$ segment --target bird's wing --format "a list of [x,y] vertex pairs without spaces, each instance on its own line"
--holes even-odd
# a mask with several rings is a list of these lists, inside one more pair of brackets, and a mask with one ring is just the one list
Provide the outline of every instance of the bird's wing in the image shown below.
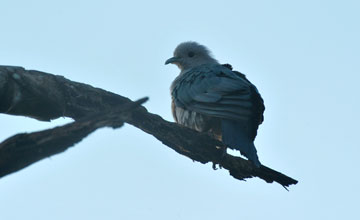
[[193,68],[180,75],[178,80],[172,91],[172,95],[174,99],[175,105],[190,110],[215,117],[237,120],[250,120],[254,118],[254,106],[257,103],[253,103],[253,93],[258,91],[252,87],[254,87],[246,78],[241,76],[227,67],[220,65],[203,65]]

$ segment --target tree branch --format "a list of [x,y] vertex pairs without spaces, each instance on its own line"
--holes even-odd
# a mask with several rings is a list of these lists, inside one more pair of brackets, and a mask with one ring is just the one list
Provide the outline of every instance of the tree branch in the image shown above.
[[[0,158],[0,176],[3,176],[1,169],[12,163],[19,163],[19,169],[40,159],[34,160],[29,162],[28,158],[30,154],[35,155],[36,151],[26,152],[17,157],[6,152],[21,150],[24,144],[30,143],[33,147],[38,146],[41,151],[46,152],[45,157],[64,151],[100,126],[108,126],[117,127],[110,121],[117,121],[120,127],[122,122],[128,123],[154,136],[163,143],[177,152],[201,163],[213,162],[218,164],[229,171],[234,178],[242,180],[256,176],[270,183],[275,181],[285,187],[298,182],[285,175],[264,166],[257,168],[250,162],[242,158],[229,155],[222,157],[222,151],[215,146],[224,146],[221,142],[214,140],[210,136],[164,120],[158,115],[149,113],[142,105],[124,112],[124,106],[134,106],[134,102],[127,98],[107,91],[84,84],[71,81],[63,77],[32,70],[26,70],[20,67],[0,66],[0,113],[27,116],[46,121],[60,117],[70,117],[77,121],[66,126],[43,131],[54,138],[49,142],[37,139],[39,132],[31,133],[31,137],[20,134],[12,137],[0,144]],[[61,143],[61,147],[55,150],[49,150],[50,144]],[[111,115],[113,120],[109,121],[106,116],[94,119],[93,115]],[[66,133],[66,129],[74,129],[73,135]]]
[[129,112],[132,111],[147,100],[147,97],[136,102],[125,105],[106,114],[93,114],[77,121],[66,125],[38,132],[34,132],[29,134],[23,133],[12,136],[0,144],[0,177],[15,172],[28,166],[40,160],[53,155],[63,152],[74,145],[79,142],[89,134],[101,127],[109,127],[118,128],[122,126],[125,118],[129,116]]

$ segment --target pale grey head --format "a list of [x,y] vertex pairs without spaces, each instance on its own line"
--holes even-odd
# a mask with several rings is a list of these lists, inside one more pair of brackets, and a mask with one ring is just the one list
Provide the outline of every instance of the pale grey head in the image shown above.
[[174,56],[166,61],[165,64],[169,64],[169,63],[177,65],[180,69],[181,71],[185,70],[204,64],[218,64],[218,61],[212,57],[211,53],[206,47],[195,42],[188,41],[190,42],[184,42],[178,45],[174,51]]

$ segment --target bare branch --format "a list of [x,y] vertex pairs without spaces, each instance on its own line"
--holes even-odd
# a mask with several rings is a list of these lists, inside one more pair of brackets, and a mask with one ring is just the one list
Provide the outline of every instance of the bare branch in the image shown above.
[[109,127],[118,128],[122,126],[125,118],[129,116],[129,111],[132,111],[148,99],[146,98],[130,104],[123,105],[121,109],[116,109],[113,111],[106,114],[99,113],[91,115],[72,123],[54,128],[38,132],[34,132],[29,134],[25,133],[15,135],[0,143],[0,177],[15,172],[28,166],[42,159],[62,152],[73,146],[95,130],[102,127]]
[[[82,120],[88,120],[88,116],[94,114],[101,114],[113,112],[125,105],[129,105],[134,102],[127,98],[104,90],[68,80],[63,77],[32,70],[26,70],[20,67],[0,66],[0,113],[29,116],[41,120],[49,120],[63,116],[72,118],[77,121]],[[123,116],[118,116],[124,121],[154,136],[163,143],[179,153],[199,162],[204,163],[210,162],[217,163],[224,168],[228,170],[233,177],[240,180],[253,177],[258,177],[270,183],[275,181],[285,187],[297,183],[297,181],[285,175],[264,166],[257,168],[247,160],[229,155],[222,157],[222,152],[215,146],[222,146],[222,143],[213,139],[206,134],[198,132],[164,120],[158,115],[149,113],[142,105]],[[13,143],[12,148],[17,148],[22,146]],[[0,166],[5,166],[1,161]],[[0,156],[2,149],[0,146]],[[88,132],[92,129],[88,128]]]

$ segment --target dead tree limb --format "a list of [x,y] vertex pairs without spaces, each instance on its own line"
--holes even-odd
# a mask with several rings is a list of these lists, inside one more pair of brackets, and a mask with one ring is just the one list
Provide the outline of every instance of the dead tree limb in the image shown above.
[[[111,114],[118,111],[126,106],[133,105],[131,100],[125,97],[97,88],[81,83],[74,82],[64,78],[64,77],[33,70],[26,70],[22,67],[0,66],[0,113],[28,116],[40,120],[48,121],[60,117],[69,117],[75,120],[75,124],[81,122],[83,126],[78,127],[83,133],[76,138],[72,137],[77,142],[96,129],[96,125],[100,124],[103,126],[114,126],[103,122],[107,118],[100,118],[98,122],[91,123],[86,126],[86,121],[92,121],[90,115],[98,115]],[[169,147],[179,153],[204,164],[210,162],[216,163],[228,170],[233,177],[240,180],[253,177],[258,177],[270,183],[275,181],[285,187],[298,182],[287,176],[265,166],[257,168],[248,161],[239,157],[228,155],[222,158],[222,152],[215,146],[222,146],[222,143],[213,139],[206,134],[197,132],[174,123],[163,120],[160,116],[148,112],[143,106],[139,106],[118,117],[124,122],[128,123],[152,135]],[[16,135],[0,144],[0,155],[7,155],[6,152],[22,147],[21,142],[17,143],[16,139],[20,137],[23,138],[21,133],[20,136]],[[18,161],[27,161],[27,155],[24,153],[24,157],[18,158],[9,156],[5,163],[0,156],[0,177],[3,176],[1,171],[11,160]],[[65,130],[72,128],[71,124],[63,126]],[[49,152],[48,156],[62,151]],[[41,148],[45,150],[48,146],[45,143]],[[71,146],[76,142],[70,142],[66,143]],[[13,143],[9,145],[6,143]]]
[[118,128],[122,126],[124,122],[124,118],[128,117],[130,111],[132,111],[148,99],[142,99],[130,105],[123,105],[121,109],[115,110],[106,114],[94,114],[69,124],[38,132],[34,132],[29,134],[25,133],[18,134],[7,139],[4,142],[0,143],[0,177],[15,172],[28,166],[44,158],[63,152],[74,145],[79,142],[89,134],[101,127],[109,127]]

